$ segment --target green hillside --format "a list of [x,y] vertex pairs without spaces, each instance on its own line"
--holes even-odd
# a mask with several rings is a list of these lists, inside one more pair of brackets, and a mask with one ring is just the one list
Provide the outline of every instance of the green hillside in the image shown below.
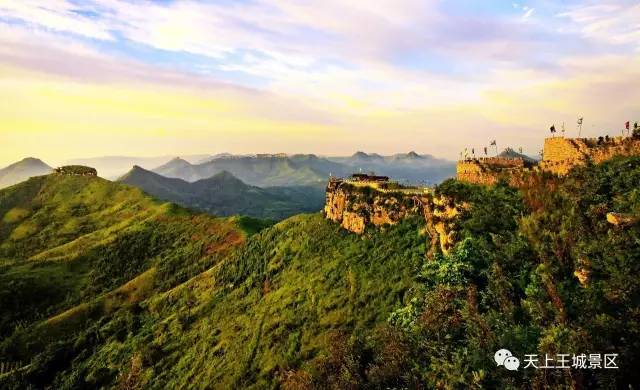
[[37,177],[0,191],[0,306],[2,313],[0,324],[0,335],[5,336],[34,322],[96,297],[132,279],[154,266],[158,274],[170,275],[173,280],[183,280],[211,266],[215,260],[210,256],[202,256],[203,251],[217,252],[219,243],[221,249],[242,242],[244,235],[234,222],[203,216],[194,216],[179,207],[151,199],[137,189],[93,177],[53,175]]
[[[78,305],[14,330],[0,345],[0,356],[22,363],[21,369],[0,377],[0,387],[106,388],[237,388],[334,389],[357,388],[625,388],[640,382],[636,368],[640,362],[640,227],[633,217],[640,215],[640,158],[628,158],[578,169],[565,179],[533,175],[525,188],[519,191],[502,184],[488,188],[447,180],[436,191],[456,203],[469,205],[458,225],[457,244],[450,254],[425,258],[428,238],[422,217],[379,229],[369,229],[361,236],[350,234],[316,214],[295,216],[242,240],[236,228],[252,221],[222,221],[170,212],[161,215],[155,229],[176,233],[169,239],[150,240],[137,236],[100,249],[101,269],[96,285],[105,287],[100,292],[86,296]],[[574,370],[562,369],[509,371],[492,361],[495,350],[508,347],[515,355],[617,353],[618,369]],[[141,266],[124,267],[117,259],[136,258],[127,252],[139,242],[145,260],[151,243],[158,243],[154,255]],[[169,223],[174,218],[201,221],[201,226],[229,227],[217,240],[197,233],[199,224]],[[607,221],[609,211],[629,216],[628,223],[614,224]],[[115,283],[100,282],[122,274],[122,268],[132,271]],[[210,240],[203,255],[201,243]]]
[[283,187],[271,187],[263,188],[247,185],[228,172],[222,171],[211,177],[191,183],[180,179],[165,177],[139,167],[135,167],[118,181],[137,187],[149,194],[164,200],[219,216],[241,215],[274,220],[279,220],[300,213],[318,211],[324,206],[324,190],[320,187],[301,186]]

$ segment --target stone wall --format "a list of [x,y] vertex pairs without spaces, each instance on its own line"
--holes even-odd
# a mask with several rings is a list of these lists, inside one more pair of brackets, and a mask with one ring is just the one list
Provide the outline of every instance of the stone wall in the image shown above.
[[590,162],[597,164],[608,160],[616,156],[627,156],[640,155],[640,138],[635,137],[631,138],[627,137],[599,138],[584,138],[572,139],[559,137],[545,139],[544,148],[544,158],[540,165],[540,169],[562,175],[568,173],[573,167]]
[[495,184],[500,178],[504,177],[508,178],[510,172],[525,170],[526,169],[524,160],[520,158],[504,158],[495,157],[491,158],[477,158],[464,160],[458,162],[456,167],[458,180],[480,184],[488,185]]
[[[496,183],[501,177],[510,182],[519,182],[527,172],[542,171],[562,176],[567,174],[572,168],[591,162],[598,164],[617,156],[629,156],[640,155],[640,138],[636,137],[592,138],[575,138],[553,137],[544,140],[543,159],[539,164],[530,168],[520,159],[489,158],[485,159],[470,159],[457,162],[457,176],[458,180],[479,184],[489,185]],[[510,164],[503,160],[512,160]]]

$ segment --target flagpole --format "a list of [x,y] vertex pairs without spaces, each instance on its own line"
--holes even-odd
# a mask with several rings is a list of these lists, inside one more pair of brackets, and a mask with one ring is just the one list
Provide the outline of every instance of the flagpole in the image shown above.
[[582,137],[581,136],[581,130],[583,122],[583,117],[580,117],[578,120],[579,131],[578,138]]

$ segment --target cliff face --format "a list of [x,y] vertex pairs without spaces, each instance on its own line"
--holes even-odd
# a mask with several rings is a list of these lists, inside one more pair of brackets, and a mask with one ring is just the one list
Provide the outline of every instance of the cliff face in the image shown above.
[[355,187],[341,181],[330,181],[327,187],[324,213],[327,218],[337,223],[346,229],[355,233],[362,234],[367,225],[382,226],[386,224],[394,224],[409,215],[417,215],[419,212],[411,197],[405,197],[399,194],[388,193],[365,187]]
[[467,203],[457,204],[449,198],[441,196],[435,196],[428,199],[421,204],[421,210],[426,222],[427,229],[431,238],[431,244],[427,256],[431,257],[438,252],[446,254],[453,248],[458,239],[459,224],[464,218],[470,207]]
[[426,229],[430,237],[430,244],[428,255],[431,256],[438,252],[448,253],[456,242],[459,223],[464,217],[469,208],[468,204],[457,204],[448,198],[431,194],[420,195],[378,191],[372,188],[367,188],[352,186],[339,180],[334,180],[329,182],[326,193],[326,201],[324,211],[325,217],[340,225],[347,230],[359,234],[363,234],[367,226],[383,226],[387,224],[393,225],[403,219],[412,216],[423,216],[426,223]]

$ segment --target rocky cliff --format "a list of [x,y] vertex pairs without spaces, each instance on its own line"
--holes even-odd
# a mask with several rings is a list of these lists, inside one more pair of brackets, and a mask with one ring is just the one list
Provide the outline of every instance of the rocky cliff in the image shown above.
[[366,225],[382,226],[386,224],[393,224],[410,215],[419,215],[419,210],[417,204],[411,196],[405,196],[401,193],[387,192],[380,191],[372,187],[355,186],[341,180],[332,180],[328,184],[326,192],[326,200],[324,210],[325,216],[350,231],[360,234],[364,233]]
[[385,191],[371,187],[352,185],[342,180],[332,179],[329,183],[326,190],[326,201],[324,209],[325,217],[340,225],[345,229],[358,234],[363,234],[368,226],[381,227],[397,223],[403,219],[413,216],[421,216],[425,218],[427,232],[430,237],[429,256],[439,252],[448,253],[456,241],[457,226],[470,207],[466,204],[457,204],[450,199],[430,193],[414,193]]

